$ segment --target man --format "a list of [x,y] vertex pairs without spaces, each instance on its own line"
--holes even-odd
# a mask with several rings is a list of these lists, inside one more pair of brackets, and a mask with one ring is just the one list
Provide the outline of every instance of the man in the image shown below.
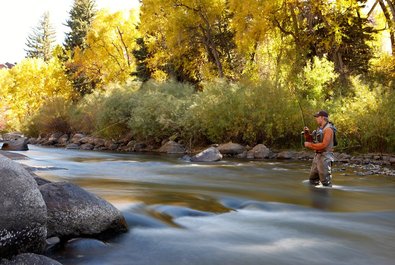
[[323,186],[332,186],[332,177],[331,173],[332,165],[334,158],[333,152],[335,128],[329,120],[328,113],[322,110],[317,113],[314,116],[319,127],[310,135],[309,129],[306,127],[304,128],[305,132],[305,139],[313,138],[313,142],[306,140],[304,146],[313,150],[315,150],[315,154],[311,169],[310,174],[309,180],[311,185],[319,185],[319,182],[321,182]]

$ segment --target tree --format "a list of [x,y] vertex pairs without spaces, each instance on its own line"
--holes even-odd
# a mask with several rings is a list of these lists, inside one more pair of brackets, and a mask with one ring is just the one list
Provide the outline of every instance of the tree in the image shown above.
[[64,46],[66,50],[73,51],[77,46],[81,49],[85,48],[85,38],[88,31],[96,13],[95,6],[95,0],[74,0],[74,3],[69,13],[70,15],[70,19],[66,21],[66,26],[70,28],[70,32],[66,33],[65,43]]
[[395,1],[391,0],[376,0],[368,16],[369,16],[372,11],[373,11],[377,4],[379,4],[382,10],[385,17],[390,35],[391,46],[392,50],[392,55],[395,56]]
[[70,15],[70,19],[66,21],[66,26],[70,27],[70,32],[66,33],[65,44],[64,43],[65,50],[62,59],[65,63],[66,67],[66,72],[73,85],[74,90],[78,93],[80,97],[84,95],[92,92],[95,88],[97,81],[89,79],[79,63],[75,63],[74,58],[75,50],[77,49],[82,50],[86,48],[86,35],[96,14],[95,5],[95,0],[74,0],[74,3],[69,13]]
[[61,97],[68,101],[72,96],[72,87],[64,72],[64,66],[56,57],[46,62],[41,58],[29,58],[23,60],[10,70],[0,72],[1,98],[0,105],[0,109],[6,109],[5,115],[8,129],[13,130],[21,130],[24,124],[45,104],[54,97]]
[[235,45],[233,39],[233,33],[230,28],[230,22],[232,14],[228,12],[225,0],[217,0],[213,1],[205,0],[173,0],[169,1],[151,0],[145,0],[141,8],[141,29],[151,57],[147,59],[147,63],[153,70],[153,77],[172,76],[181,81],[199,82],[203,79],[209,79],[217,77],[224,78],[233,78],[235,74],[235,66],[238,58],[234,52]]
[[150,69],[147,63],[147,60],[150,55],[148,49],[148,48],[144,40],[145,39],[141,37],[137,39],[136,38],[136,43],[138,46],[138,48],[133,50],[133,55],[136,60],[136,71],[132,73],[132,75],[137,77],[139,80],[144,82],[149,80],[150,79],[152,74]]
[[135,59],[133,56],[133,52],[137,47],[136,39],[140,37],[137,29],[138,19],[138,14],[135,9],[128,12],[118,12],[110,14],[105,10],[101,10],[97,14],[86,37],[86,49],[75,48],[74,63],[80,66],[79,70],[85,73],[87,78],[96,82],[97,87],[112,82],[125,82],[132,74],[136,69]]
[[52,56],[52,52],[56,38],[56,34],[54,29],[50,22],[49,12],[45,12],[42,17],[37,27],[33,29],[33,32],[28,36],[26,46],[29,48],[25,50],[27,53],[26,57],[31,58],[41,58],[45,61],[49,61]]

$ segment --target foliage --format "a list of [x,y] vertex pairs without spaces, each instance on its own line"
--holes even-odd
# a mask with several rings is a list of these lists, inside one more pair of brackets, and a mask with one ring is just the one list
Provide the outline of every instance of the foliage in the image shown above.
[[64,46],[66,50],[73,51],[77,46],[81,49],[85,48],[85,38],[88,31],[96,13],[95,6],[96,5],[95,0],[74,0],[74,2],[71,10],[69,11],[70,19],[66,21],[66,26],[70,28],[70,31],[66,35],[65,42]]
[[136,102],[135,92],[140,86],[140,84],[135,82],[128,82],[125,86],[113,85],[111,87],[107,87],[105,95],[98,99],[101,100],[100,107],[100,112],[96,113],[96,123],[95,134],[97,134],[109,138],[118,139],[129,133],[128,123],[131,117],[131,111],[135,108]]
[[98,12],[86,36],[86,49],[75,49],[74,64],[79,65],[78,70],[84,73],[88,80],[95,80],[96,88],[101,88],[103,84],[108,84],[114,82],[123,83],[129,78],[136,67],[135,61],[132,55],[132,51],[137,48],[136,40],[139,36],[136,26],[138,22],[138,17],[135,9],[128,12],[117,12],[111,14],[104,10]]
[[205,0],[194,1],[190,0],[173,0],[169,1],[151,0],[145,0],[141,9],[141,30],[146,42],[151,57],[146,60],[153,72],[153,76],[167,76],[182,81],[188,81],[194,83],[204,80],[209,80],[215,77],[223,77],[234,78],[237,65],[237,56],[234,52],[235,45],[233,39],[233,34],[229,24],[231,16],[226,7],[226,1],[222,0],[209,1]]
[[68,99],[72,97],[72,92],[71,85],[64,72],[64,67],[58,59],[54,58],[47,63],[42,59],[25,59],[11,69],[6,71],[0,76],[0,80],[2,92],[1,105],[6,108],[5,114],[7,122],[6,127],[11,130],[21,130],[24,123],[31,117],[45,104],[54,96]]
[[69,113],[72,107],[70,102],[60,97],[54,97],[56,98],[49,99],[48,102],[39,109],[32,118],[28,120],[24,126],[26,135],[38,137],[40,133],[49,134],[57,132],[67,133],[71,133],[70,118]]
[[392,89],[388,90],[376,84],[375,88],[371,89],[358,78],[353,78],[352,82],[355,92],[355,96],[342,99],[333,116],[337,126],[341,134],[339,139],[342,139],[341,147],[348,149],[357,149],[367,151],[387,151],[395,152],[394,135],[395,123],[391,115],[395,110],[394,104],[395,100],[395,95]]
[[292,143],[294,139],[294,132],[300,130],[301,124],[297,107],[284,89],[275,89],[273,85],[269,82],[263,82],[258,85],[246,84],[234,84],[222,81],[209,83],[204,86],[203,92],[199,93],[195,102],[188,110],[186,124],[191,136],[198,138],[206,137],[209,142],[222,142],[231,141],[252,144],[262,143],[269,144],[278,144],[284,139],[288,139],[288,143]]
[[49,61],[52,57],[52,53],[54,45],[56,38],[56,34],[54,29],[50,22],[50,17],[48,12],[45,12],[40,21],[38,27],[34,28],[32,33],[28,36],[26,45],[27,47],[26,51],[27,53],[26,57],[31,58],[42,58],[45,62]]
[[184,129],[181,122],[187,109],[191,104],[191,99],[195,89],[190,85],[173,82],[163,84],[159,84],[155,82],[148,82],[135,94],[135,106],[131,113],[131,118],[127,125],[130,128],[132,135],[138,139],[159,143],[163,140],[168,139],[171,137],[174,139],[181,136]]
[[70,16],[70,19],[66,21],[66,26],[70,28],[70,31],[66,33],[63,55],[59,56],[65,63],[67,74],[72,83],[75,92],[78,99],[86,94],[92,93],[99,81],[95,79],[89,78],[88,74],[85,71],[85,65],[74,61],[74,55],[76,51],[84,50],[87,46],[86,41],[86,36],[93,20],[96,14],[95,0],[74,0],[73,6],[69,12]]

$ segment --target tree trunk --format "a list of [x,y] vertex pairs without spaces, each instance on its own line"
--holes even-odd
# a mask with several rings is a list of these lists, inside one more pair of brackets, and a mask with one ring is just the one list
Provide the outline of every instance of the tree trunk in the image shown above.
[[[388,10],[386,4],[385,6],[384,0],[379,0],[380,7],[382,8],[383,12],[388,24],[390,34],[391,46],[392,51],[392,55],[395,56],[395,35],[394,28],[395,20],[394,22],[395,17],[393,16],[391,19],[391,15]],[[394,6],[392,2],[388,0],[389,6]],[[395,13],[395,10],[394,11]]]

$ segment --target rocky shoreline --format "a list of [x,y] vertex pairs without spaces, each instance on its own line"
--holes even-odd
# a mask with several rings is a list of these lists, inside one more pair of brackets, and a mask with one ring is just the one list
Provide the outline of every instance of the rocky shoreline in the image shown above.
[[[260,160],[271,159],[297,161],[306,161],[312,160],[314,156],[314,152],[310,150],[297,151],[293,150],[277,150],[271,149],[262,144],[259,144],[253,147],[240,145],[232,142],[193,149],[189,149],[183,145],[183,143],[170,140],[162,142],[161,146],[155,146],[152,144],[137,141],[129,137],[118,140],[108,140],[88,135],[78,133],[74,134],[53,133],[49,135],[41,135],[39,138],[19,139],[20,136],[14,134],[4,137],[4,140],[14,139],[15,145],[8,143],[11,147],[16,145],[16,148],[23,150],[30,144],[42,146],[49,146],[70,149],[101,151],[126,152],[145,152],[184,155],[183,159],[196,162],[207,162],[220,160],[224,157],[235,158],[244,160]],[[342,152],[335,152],[335,167],[342,168],[351,168],[359,175],[373,175],[378,174],[382,175],[395,176],[395,154],[368,153],[366,154],[350,154]]]
[[[198,154],[190,157],[185,158],[199,163],[201,157],[201,153],[212,147],[218,150],[219,154],[210,153],[210,158],[205,157],[202,161],[216,161],[222,159],[222,157],[230,157],[249,160],[274,159],[283,160],[312,160],[314,156],[314,151],[274,150],[269,148],[262,144],[259,144],[253,147],[245,146],[235,143],[216,144],[209,147],[204,147],[194,150],[190,150],[181,143],[183,142],[168,141],[162,142],[162,146],[154,146],[143,142],[139,142],[127,137],[120,140],[107,140],[77,133],[72,135],[56,133],[50,135],[37,138],[29,138],[27,143],[45,146],[51,146],[72,149],[125,152],[153,152],[171,154],[189,155]],[[395,176],[395,154],[383,154],[373,153],[352,155],[347,153],[335,152],[335,162],[340,167],[349,167],[355,169],[356,173],[360,175],[373,175],[378,174],[391,176]],[[210,152],[216,152],[214,149]]]

